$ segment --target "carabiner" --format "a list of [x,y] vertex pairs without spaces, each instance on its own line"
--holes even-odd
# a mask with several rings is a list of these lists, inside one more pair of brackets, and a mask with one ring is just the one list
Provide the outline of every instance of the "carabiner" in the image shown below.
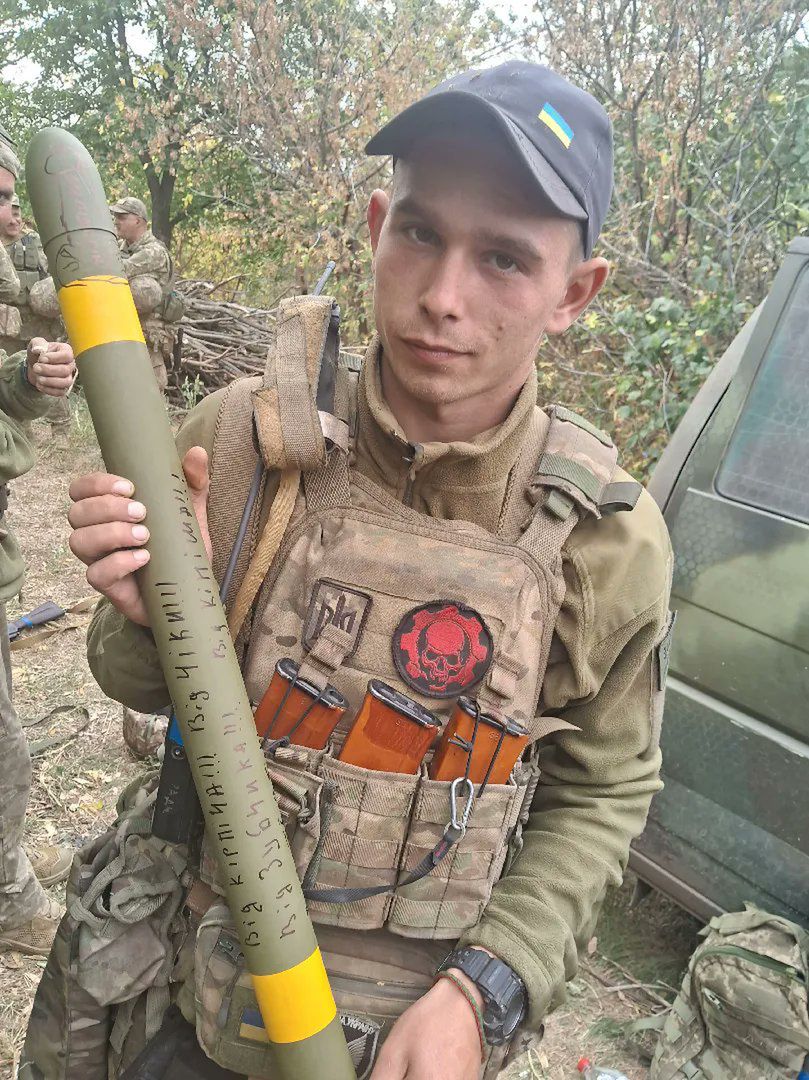
[[[474,800],[474,785],[468,777],[459,777],[452,781],[450,791],[451,825],[463,835],[465,832],[472,809]],[[464,805],[459,818],[458,812],[459,787],[464,787],[466,792]]]

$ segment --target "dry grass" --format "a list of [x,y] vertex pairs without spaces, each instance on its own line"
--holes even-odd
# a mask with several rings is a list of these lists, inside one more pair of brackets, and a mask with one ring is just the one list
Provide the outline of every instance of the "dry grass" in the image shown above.
[[[80,706],[88,711],[90,724],[71,739],[36,756],[27,825],[30,843],[57,841],[78,845],[103,830],[113,818],[117,793],[142,768],[128,752],[121,737],[120,706],[106,698],[96,685],[86,664],[84,639],[90,613],[61,620],[65,629],[35,648],[13,653],[15,703],[32,743],[73,732],[82,720],[78,711],[50,715],[58,706]],[[660,1007],[654,995],[671,993],[666,988],[676,984],[694,943],[695,922],[660,897],[652,897],[636,910],[629,910],[630,882],[609,899],[599,926],[598,950],[584,958],[580,974],[569,987],[568,1002],[547,1020],[545,1039],[537,1049],[511,1065],[507,1080],[561,1080],[578,1076],[575,1063],[584,1052],[593,1060],[623,1070],[631,1080],[649,1076],[642,1049],[624,1038],[623,1025]],[[53,444],[47,424],[34,425],[40,460],[32,473],[14,484],[9,517],[21,543],[29,570],[21,600],[8,606],[11,618],[50,599],[65,607],[90,593],[82,568],[69,552],[67,516],[69,478],[102,466],[86,412],[77,401],[76,424],[65,445]],[[10,1080],[44,961],[6,954],[0,955],[0,1080]]]

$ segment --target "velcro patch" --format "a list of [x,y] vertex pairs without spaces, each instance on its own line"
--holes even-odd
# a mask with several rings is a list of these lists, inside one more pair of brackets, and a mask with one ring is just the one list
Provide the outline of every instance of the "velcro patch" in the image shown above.
[[339,1017],[348,1048],[357,1076],[357,1080],[365,1080],[369,1076],[374,1064],[379,1038],[380,1026],[374,1022],[357,1016],[341,1013]]
[[415,608],[406,614],[394,632],[392,646],[394,663],[402,679],[412,688],[422,694],[436,698],[452,698],[464,693],[481,681],[491,665],[493,650],[492,636],[481,615],[463,604],[451,601],[437,601]]
[[328,579],[319,579],[313,589],[304,625],[303,642],[307,650],[311,650],[326,624],[333,624],[348,635],[352,640],[352,645],[345,658],[353,656],[357,649],[364,624],[370,611],[372,601],[369,595]]
[[269,1039],[260,1013],[258,1009],[246,1008],[242,1010],[240,1018],[239,1037],[254,1042],[269,1043]]

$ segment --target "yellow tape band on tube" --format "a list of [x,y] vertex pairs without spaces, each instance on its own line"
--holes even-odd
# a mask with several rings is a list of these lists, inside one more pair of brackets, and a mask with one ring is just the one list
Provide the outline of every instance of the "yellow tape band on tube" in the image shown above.
[[145,342],[142,330],[127,279],[115,276],[93,276],[77,280],[59,290],[58,298],[70,342],[77,357],[95,346],[121,341]]
[[253,975],[253,985],[269,1040],[273,1043],[287,1043],[298,1042],[316,1034],[328,1026],[336,1015],[336,1007],[320,951],[316,949],[308,958],[286,971],[268,975]]

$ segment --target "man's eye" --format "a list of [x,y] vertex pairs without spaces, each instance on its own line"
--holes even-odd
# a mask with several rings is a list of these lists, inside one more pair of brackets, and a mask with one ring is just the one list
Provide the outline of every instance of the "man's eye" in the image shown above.
[[435,234],[433,230],[424,226],[409,226],[406,230],[407,235],[418,244],[433,244],[435,241]]
[[498,271],[509,273],[518,270],[518,265],[512,257],[504,253],[494,252],[489,257],[491,262]]

